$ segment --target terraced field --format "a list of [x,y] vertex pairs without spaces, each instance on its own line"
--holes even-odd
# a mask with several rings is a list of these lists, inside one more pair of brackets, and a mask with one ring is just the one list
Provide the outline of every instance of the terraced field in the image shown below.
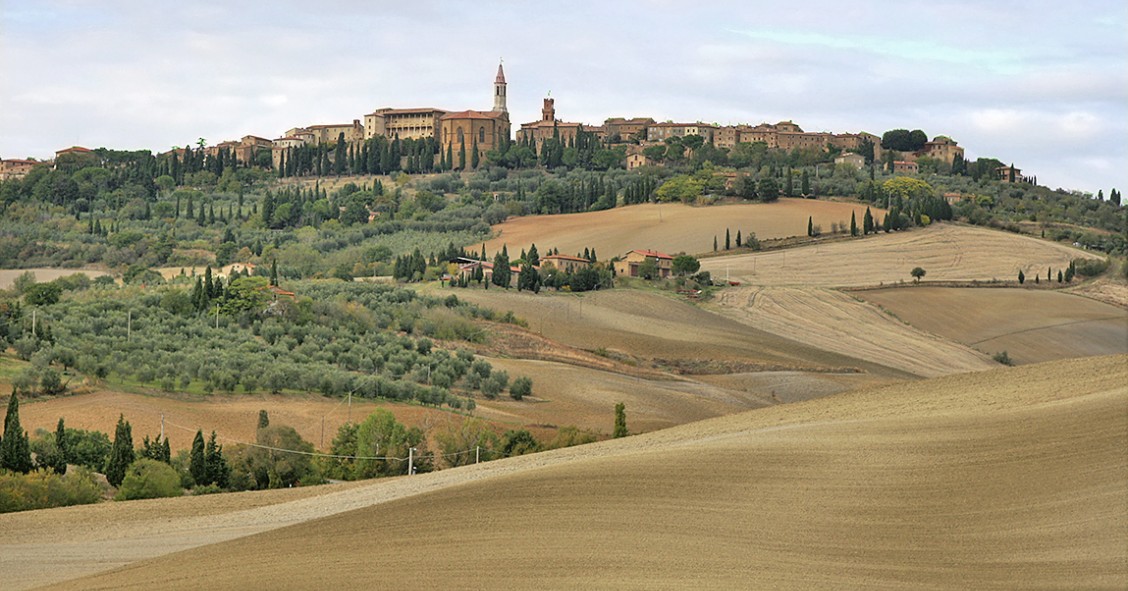
[[177,499],[83,507],[0,516],[0,568],[12,589],[54,582],[57,589],[311,588],[385,586],[399,589],[574,588],[845,588],[904,589],[1123,588],[1128,586],[1128,459],[1122,451],[1128,432],[1122,411],[1128,402],[1128,356],[1063,361],[911,382],[732,415],[634,437],[428,474],[374,482],[303,499],[232,494],[233,503],[214,508],[208,499]]

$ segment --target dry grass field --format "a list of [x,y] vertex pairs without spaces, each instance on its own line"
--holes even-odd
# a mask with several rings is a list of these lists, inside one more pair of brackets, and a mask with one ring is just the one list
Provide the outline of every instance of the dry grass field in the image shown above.
[[1017,363],[1033,363],[1063,358],[1123,353],[1128,353],[1128,309],[1118,307],[1065,292],[1019,289],[926,288],[869,290],[855,294],[868,301],[879,305],[915,327],[989,353],[1004,351]]
[[27,272],[35,273],[36,281],[40,283],[50,282],[58,278],[78,274],[85,274],[91,279],[108,274],[104,271],[88,269],[39,268],[32,268],[28,269],[12,269],[0,270],[0,290],[5,290],[11,288],[15,279]]
[[1128,587],[1128,459],[1122,447],[1128,435],[1128,356],[1063,361],[897,384],[718,418],[633,437],[423,475],[373,482],[304,499],[259,501],[256,494],[237,495],[247,506],[204,507],[209,499],[171,499],[0,516],[0,568],[12,589],[58,581],[56,589],[200,589],[379,587],[402,589],[536,588],[541,589],[798,589],[821,588],[914,589],[1116,588]]
[[862,239],[776,251],[709,258],[702,261],[702,268],[721,278],[729,277],[755,285],[770,286],[838,287],[886,285],[913,281],[910,272],[914,267],[922,267],[927,273],[923,281],[999,281],[1017,282],[1017,272],[1022,269],[1030,280],[1050,267],[1063,270],[1073,258],[1096,258],[1094,254],[1060,244],[1021,235],[971,226],[940,224],[928,228],[890,234],[882,234]]
[[865,210],[865,205],[818,200],[782,199],[774,203],[754,203],[693,207],[681,204],[641,204],[601,211],[571,214],[527,216],[515,218],[495,226],[496,237],[485,243],[490,256],[506,244],[512,258],[535,242],[542,253],[549,248],[558,248],[562,254],[574,254],[592,246],[601,258],[607,259],[638,248],[653,249],[670,253],[685,252],[693,254],[711,252],[715,235],[723,249],[726,228],[731,229],[733,241],[738,230],[745,236],[754,231],[760,240],[805,235],[809,215],[828,232],[833,222],[849,223],[852,211],[861,220]]
[[997,365],[990,357],[965,346],[921,331],[883,313],[877,308],[836,290],[780,287],[734,287],[722,291],[719,300],[720,308],[734,311],[734,316],[754,328],[799,341],[815,348],[847,355],[923,377],[933,377],[946,374],[987,370]]

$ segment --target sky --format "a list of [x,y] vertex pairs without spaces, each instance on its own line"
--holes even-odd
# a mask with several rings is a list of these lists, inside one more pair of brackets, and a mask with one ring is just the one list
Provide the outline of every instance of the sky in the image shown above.
[[568,2],[280,0],[272,2],[114,0],[110,2],[0,0],[0,158],[51,158],[55,150],[73,145],[162,151],[204,138],[211,144],[252,134],[273,139],[294,126],[352,121],[383,106],[489,110],[492,106],[492,84],[500,58],[508,80],[508,106],[514,125],[538,119],[542,98],[551,92],[559,119],[597,124],[612,116],[735,124],[793,120],[807,131],[882,133],[899,127],[955,138],[971,159],[983,156],[1011,162],[1047,186],[1095,192],[1128,185],[1128,4],[1122,0],[1058,2],[1035,1],[767,2],[756,0],[721,2],[572,0]]

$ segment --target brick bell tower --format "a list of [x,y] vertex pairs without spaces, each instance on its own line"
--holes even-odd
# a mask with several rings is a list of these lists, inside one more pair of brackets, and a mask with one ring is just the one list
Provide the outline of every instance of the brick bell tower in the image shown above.
[[499,65],[494,85],[495,89],[493,111],[507,113],[507,107],[506,92],[507,86],[502,65],[499,61]]

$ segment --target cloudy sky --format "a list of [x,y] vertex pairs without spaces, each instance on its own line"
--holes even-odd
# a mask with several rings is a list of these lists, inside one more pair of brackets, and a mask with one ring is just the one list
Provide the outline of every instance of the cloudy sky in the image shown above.
[[72,145],[161,150],[205,138],[211,143],[252,134],[273,138],[293,126],[349,121],[382,106],[490,109],[497,59],[504,58],[514,123],[537,120],[542,97],[551,90],[560,119],[597,123],[610,116],[752,124],[792,119],[808,131],[882,131],[901,127],[954,137],[972,157],[988,156],[1014,163],[1045,185],[1091,191],[1128,185],[1128,2],[1100,1],[760,2],[609,1],[529,2],[369,2],[341,0],[255,2],[118,0],[113,2],[0,0],[0,157],[50,157],[56,149]]

